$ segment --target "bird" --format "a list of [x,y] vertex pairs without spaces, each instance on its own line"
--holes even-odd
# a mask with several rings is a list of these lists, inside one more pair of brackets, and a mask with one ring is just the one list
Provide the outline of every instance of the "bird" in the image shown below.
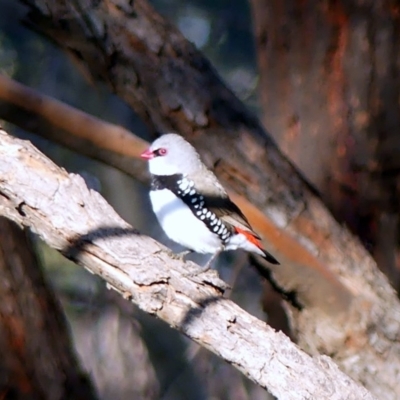
[[241,249],[251,253],[258,254],[271,264],[280,264],[275,258],[262,247],[260,236],[252,228],[247,219],[238,206],[233,203],[222,185],[216,176],[202,161],[199,154],[193,146],[181,136],[175,133],[169,133],[161,136],[152,143],[148,149],[141,154],[142,158],[148,161],[149,172],[151,176],[150,197],[152,208],[160,225],[168,237],[188,250],[182,253],[182,257],[193,251],[197,253],[211,254],[211,258],[201,270],[203,272],[209,270],[213,262],[222,251]]

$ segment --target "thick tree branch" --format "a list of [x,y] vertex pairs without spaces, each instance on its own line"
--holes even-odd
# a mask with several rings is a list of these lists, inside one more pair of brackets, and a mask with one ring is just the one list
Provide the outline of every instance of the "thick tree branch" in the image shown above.
[[0,75],[0,117],[20,127],[89,157],[106,163],[127,173],[143,182],[147,180],[147,174],[142,162],[138,161],[140,153],[148,146],[146,142],[123,127],[106,122],[50,97],[37,92],[3,75]]
[[0,75],[0,85],[1,97],[10,103],[51,124],[54,129],[70,132],[72,136],[88,141],[95,146],[109,150],[133,158],[139,158],[140,152],[146,148],[147,143],[124,128],[104,121],[74,108],[66,104],[50,98],[12,80],[3,75]]
[[1,130],[0,142],[0,213],[22,225],[29,227],[38,234],[50,245],[81,265],[104,278],[110,286],[137,304],[144,310],[159,317],[197,342],[220,356],[279,398],[292,399],[373,399],[372,395],[341,372],[329,358],[324,356],[313,358],[300,351],[287,337],[274,331],[264,323],[251,316],[232,302],[222,297],[225,284],[216,277],[214,272],[201,275],[195,279],[188,278],[184,273],[196,267],[192,262],[184,263],[170,258],[164,247],[153,240],[142,235],[122,220],[97,192],[87,189],[83,180],[77,175],[69,174],[55,165],[29,143],[11,137]]

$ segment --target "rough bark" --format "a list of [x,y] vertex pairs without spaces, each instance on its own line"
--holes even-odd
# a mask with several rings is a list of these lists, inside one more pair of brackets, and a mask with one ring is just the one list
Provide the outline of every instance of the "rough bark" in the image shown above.
[[10,220],[0,217],[0,334],[0,397],[6,399],[33,399],[63,400],[70,399],[97,399],[87,375],[82,372],[71,345],[68,329],[62,310],[45,281],[32,249],[32,244],[26,233]]
[[398,240],[398,214],[399,193],[397,184],[400,160],[398,134],[400,123],[399,109],[400,83],[399,67],[400,63],[400,21],[398,4],[393,1],[330,0],[301,2],[294,0],[286,1],[252,0],[260,76],[260,91],[263,109],[263,122],[270,130],[284,152],[318,188],[338,219],[345,222],[368,245],[381,268],[398,285],[400,270],[396,268],[395,257]]
[[269,247],[282,262],[282,266],[273,272],[274,279],[286,289],[296,291],[304,306],[302,312],[292,311],[291,322],[297,329],[299,345],[313,354],[320,352],[333,355],[342,368],[357,380],[364,382],[382,398],[390,399],[399,392],[400,372],[398,333],[400,329],[400,307],[394,292],[369,255],[355,238],[337,224],[318,198],[293,167],[279,152],[259,123],[221,82],[210,65],[199,52],[142,0],[132,3],[123,0],[93,3],[53,1],[40,2],[24,0],[30,7],[29,21],[65,49],[75,55],[77,60],[94,78],[107,82],[113,90],[127,101],[152,127],[162,131],[175,130],[188,138],[201,152],[209,166],[215,166],[215,171],[240,204],[248,207],[255,226],[269,243]]
[[195,268],[195,264],[172,259],[164,247],[153,240],[142,235],[122,220],[97,192],[87,189],[82,178],[77,175],[69,174],[55,165],[29,143],[11,137],[1,130],[0,139],[0,213],[21,225],[28,226],[50,245],[71,259],[105,279],[109,285],[148,313],[156,315],[197,342],[220,356],[279,398],[292,399],[374,399],[370,393],[349,378],[326,356],[310,357],[300,350],[283,333],[277,333],[263,322],[253,317],[229,300],[221,297],[225,286],[212,271],[192,279],[186,275]]

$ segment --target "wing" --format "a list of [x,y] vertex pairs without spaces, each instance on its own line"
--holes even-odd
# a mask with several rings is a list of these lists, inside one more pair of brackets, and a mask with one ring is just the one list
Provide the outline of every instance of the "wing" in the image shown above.
[[241,211],[238,206],[231,201],[226,191],[212,172],[208,170],[202,170],[200,176],[192,175],[188,178],[193,181],[197,191],[203,195],[205,206],[216,215],[217,218],[221,219],[227,229],[233,233],[239,233],[245,235],[247,239],[260,249],[264,254],[264,258],[269,262],[273,264],[279,264],[279,262],[268,252],[263,248],[260,242],[261,238],[252,228],[246,217]]
[[242,231],[248,232],[257,239],[260,239],[259,235],[255,233],[247,219],[238,207],[232,202],[228,196],[222,201],[217,199],[205,197],[207,207],[219,218],[224,222],[224,224],[232,230],[237,232]]
[[228,229],[232,231],[237,231],[237,229],[248,232],[257,239],[260,239],[259,235],[255,233],[247,219],[238,207],[230,199],[226,191],[220,183],[215,175],[209,170],[203,170],[200,175],[191,175],[190,178],[195,184],[196,189],[203,195],[206,207],[222,220]]

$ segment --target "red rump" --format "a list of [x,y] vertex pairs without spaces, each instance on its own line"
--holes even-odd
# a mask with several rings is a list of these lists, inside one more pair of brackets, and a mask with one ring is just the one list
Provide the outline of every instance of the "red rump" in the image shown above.
[[244,235],[248,240],[250,242],[259,248],[262,249],[260,241],[253,235],[250,231],[236,227],[234,228],[237,233],[240,234]]

